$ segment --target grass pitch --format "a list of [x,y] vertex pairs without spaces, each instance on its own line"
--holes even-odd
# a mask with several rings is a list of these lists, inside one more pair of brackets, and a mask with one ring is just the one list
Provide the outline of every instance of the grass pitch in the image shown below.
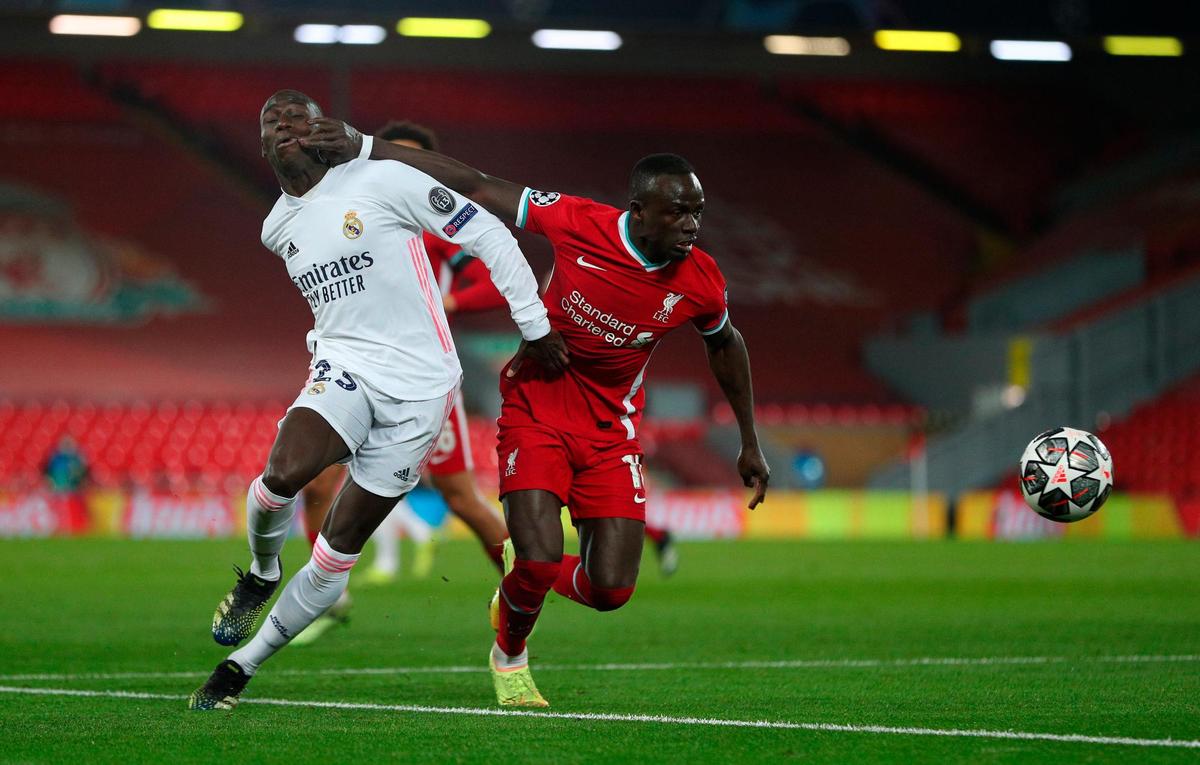
[[[244,542],[0,541],[6,581],[0,619],[0,761],[7,762],[557,762],[757,762],[795,759],[834,762],[1174,762],[1200,759],[1200,748],[1181,746],[1200,738],[1200,549],[1193,543],[715,543],[684,545],[680,574],[663,582],[647,557],[638,593],[621,611],[599,615],[552,594],[531,645],[532,669],[555,714],[609,714],[621,719],[485,715],[495,706],[485,659],[492,638],[484,608],[495,582],[477,546],[464,542],[443,545],[432,578],[374,590],[351,584],[356,603],[352,621],[309,648],[286,648],[262,668],[235,712],[188,713],[183,699],[226,653],[208,633],[212,610],[233,581],[231,563],[246,564]],[[306,545],[292,542],[284,553],[285,577],[308,559]],[[716,721],[795,723],[808,727],[733,727]]]

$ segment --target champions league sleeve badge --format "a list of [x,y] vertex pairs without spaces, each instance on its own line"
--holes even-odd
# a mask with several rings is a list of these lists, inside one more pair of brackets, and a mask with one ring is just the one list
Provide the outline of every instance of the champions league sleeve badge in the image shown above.
[[540,207],[547,207],[553,204],[559,200],[561,196],[559,192],[547,192],[531,190],[529,197],[529,201],[534,205]]
[[353,240],[358,238],[363,234],[364,226],[356,211],[350,210],[345,213],[345,220],[342,228],[342,232],[346,238]]

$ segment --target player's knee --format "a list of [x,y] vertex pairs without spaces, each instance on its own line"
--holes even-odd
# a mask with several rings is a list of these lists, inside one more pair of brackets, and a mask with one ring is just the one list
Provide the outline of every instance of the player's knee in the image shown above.
[[263,485],[274,494],[286,497],[295,497],[305,486],[311,477],[311,470],[302,465],[297,460],[281,459],[270,459],[262,475]]
[[631,586],[622,588],[609,588],[593,587],[593,607],[599,611],[612,611],[618,609],[627,603],[631,598],[635,588]]

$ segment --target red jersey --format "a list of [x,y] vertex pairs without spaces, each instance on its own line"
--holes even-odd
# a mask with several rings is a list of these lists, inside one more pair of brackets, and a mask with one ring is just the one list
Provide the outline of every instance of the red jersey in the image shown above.
[[482,311],[505,307],[507,302],[491,280],[487,267],[479,260],[467,254],[458,244],[444,240],[428,232],[422,232],[424,245],[436,279],[444,294],[451,294],[455,299],[457,312]]
[[728,321],[726,282],[712,256],[695,247],[687,258],[655,265],[639,251],[629,235],[629,213],[588,199],[526,189],[519,205],[516,225],[549,238],[554,248],[554,270],[543,298],[552,327],[562,334],[570,353],[570,364],[563,376],[549,377],[532,360],[524,363],[514,379],[501,374],[503,402],[500,427],[531,421],[569,433],[584,434],[600,440],[635,439],[645,397],[642,385],[650,356],[663,335],[689,321],[704,335],[719,332]]

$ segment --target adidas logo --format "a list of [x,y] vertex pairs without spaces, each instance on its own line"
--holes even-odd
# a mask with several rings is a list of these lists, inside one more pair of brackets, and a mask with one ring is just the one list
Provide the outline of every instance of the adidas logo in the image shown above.
[[407,467],[403,469],[393,472],[394,477],[401,481],[408,481],[410,473],[410,468]]
[[300,252],[299,248],[295,246],[293,242],[289,241],[286,254],[286,258],[289,259],[296,255]]

